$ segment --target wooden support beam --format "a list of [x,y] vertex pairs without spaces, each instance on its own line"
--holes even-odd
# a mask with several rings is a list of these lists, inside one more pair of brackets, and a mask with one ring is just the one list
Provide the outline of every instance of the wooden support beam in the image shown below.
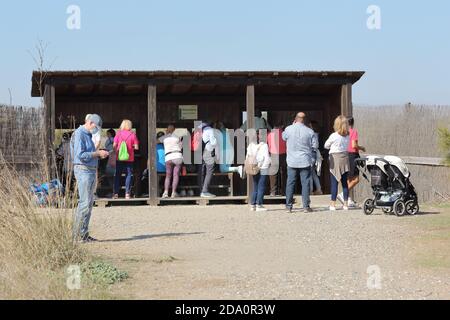
[[341,90],[341,114],[348,117],[353,116],[352,92],[352,84],[348,83],[350,84],[346,84],[342,85]]
[[156,103],[157,95],[157,90],[156,86],[151,86],[151,84],[148,88],[148,148],[149,156],[148,154],[149,162],[149,205],[153,206],[157,206],[159,204],[158,197],[158,178],[156,164],[156,117],[157,101]]
[[[254,85],[249,85],[246,90],[246,94],[247,122],[247,130],[256,128],[255,127],[255,123],[254,119],[255,111],[255,89]],[[252,177],[247,177],[247,200],[249,204],[251,200],[251,196],[253,188],[253,182],[251,178]],[[250,141],[248,138],[247,141],[247,145],[248,145]]]
[[47,179],[52,179],[55,173],[54,168],[55,164],[54,163],[53,145],[55,137],[55,125],[56,121],[55,112],[55,87],[51,85],[45,85],[44,90],[44,124],[45,128],[44,133],[44,143],[45,155],[46,169]]
[[50,145],[53,149],[53,145],[55,141],[56,120],[56,114],[55,116],[56,110],[56,106],[55,87],[51,85],[50,92],[50,118],[51,116],[50,121],[51,129],[50,127],[51,133],[50,137],[51,139],[51,145]]

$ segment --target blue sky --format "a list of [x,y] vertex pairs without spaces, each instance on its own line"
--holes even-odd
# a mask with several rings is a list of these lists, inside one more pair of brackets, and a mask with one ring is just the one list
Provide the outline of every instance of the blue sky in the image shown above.
[[[12,90],[13,104],[38,105],[38,100],[30,98],[31,72],[36,67],[28,52],[39,39],[49,43],[47,62],[55,61],[52,69],[59,70],[260,70],[363,70],[368,73],[354,88],[354,104],[402,104],[408,102],[424,104],[450,104],[450,1],[358,0],[277,1],[193,0],[152,1],[75,0],[67,1],[42,0],[38,1],[11,0],[0,3],[0,102],[9,103],[8,87]],[[68,5],[78,5],[81,10],[81,30],[69,30],[66,26]],[[369,16],[366,11],[369,5],[378,5],[381,10],[381,30],[369,30],[365,24]]]

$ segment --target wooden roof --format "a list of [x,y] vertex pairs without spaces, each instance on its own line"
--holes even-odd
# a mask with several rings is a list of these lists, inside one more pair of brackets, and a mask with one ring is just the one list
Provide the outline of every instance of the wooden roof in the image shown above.
[[[70,95],[87,95],[94,94],[107,95],[120,94],[129,95],[146,93],[146,85],[158,85],[158,94],[170,94],[175,95],[188,94],[231,94],[240,93],[248,85],[254,85],[264,87],[266,91],[277,93],[302,92],[324,93],[337,85],[355,83],[365,74],[361,71],[53,71],[46,72],[42,83],[55,85],[57,94]],[[32,97],[40,96],[39,84],[41,77],[41,72],[34,71],[32,78]]]

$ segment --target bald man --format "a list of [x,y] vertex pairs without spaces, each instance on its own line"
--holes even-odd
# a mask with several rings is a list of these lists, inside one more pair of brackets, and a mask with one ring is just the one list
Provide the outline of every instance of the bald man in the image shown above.
[[313,130],[304,124],[306,116],[304,112],[299,112],[296,116],[293,124],[285,129],[282,135],[283,140],[287,141],[287,171],[286,202],[286,207],[289,213],[293,211],[293,199],[297,176],[299,176],[301,180],[303,209],[305,213],[313,211],[310,207],[310,183],[312,167],[314,163],[314,155],[318,147],[318,140]]

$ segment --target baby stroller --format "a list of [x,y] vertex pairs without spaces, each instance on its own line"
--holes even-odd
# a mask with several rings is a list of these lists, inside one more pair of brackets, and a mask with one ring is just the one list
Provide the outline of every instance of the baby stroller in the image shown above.
[[[402,216],[406,213],[413,215],[419,213],[419,206],[416,192],[409,179],[410,173],[408,168],[401,158],[393,156],[388,156],[382,157],[372,155],[362,158],[356,159],[356,166],[360,169],[365,179],[371,182],[374,197],[365,200],[363,206],[364,213],[367,215],[373,214],[374,209],[379,208],[386,214],[394,213],[398,216]],[[370,172],[370,181],[365,173]]]

